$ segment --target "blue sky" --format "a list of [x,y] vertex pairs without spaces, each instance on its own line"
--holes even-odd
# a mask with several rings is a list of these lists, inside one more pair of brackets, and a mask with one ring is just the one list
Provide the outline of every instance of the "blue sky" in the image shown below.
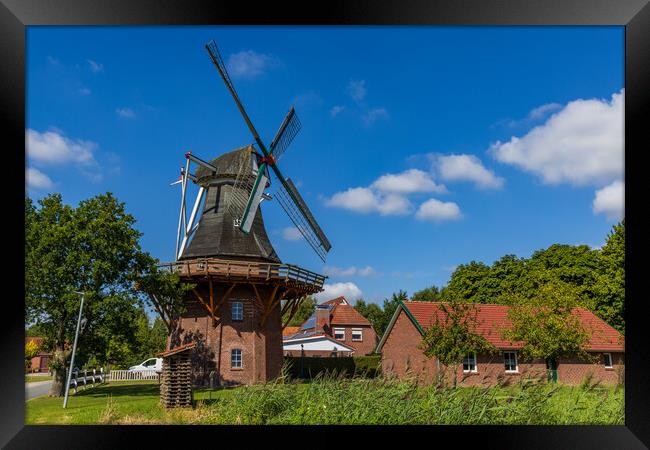
[[264,140],[270,141],[289,107],[294,104],[304,127],[278,164],[285,175],[293,178],[333,246],[325,265],[290,229],[291,223],[274,200],[261,206],[269,235],[281,260],[329,275],[325,296],[341,294],[377,302],[401,288],[410,294],[433,284],[445,285],[456,265],[474,260],[490,264],[504,254],[527,256],[554,243],[602,245],[610,228],[623,216],[623,145],[624,31],[622,27],[27,27],[26,187],[30,196],[36,198],[58,191],[70,205],[105,191],[113,192],[136,218],[143,248],[163,261],[173,261],[181,187],[168,185],[177,178],[187,150],[207,160],[253,140],[203,46],[209,39],[216,39],[245,107]]

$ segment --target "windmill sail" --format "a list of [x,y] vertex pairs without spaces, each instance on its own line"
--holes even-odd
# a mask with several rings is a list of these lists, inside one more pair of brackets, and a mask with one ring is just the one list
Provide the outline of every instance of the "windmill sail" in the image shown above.
[[316,221],[311,212],[295,187],[290,178],[285,181],[281,179],[282,184],[276,193],[276,199],[290,219],[301,233],[305,239],[323,261],[325,260],[327,253],[331,248],[331,244]]
[[273,156],[273,159],[277,162],[285,151],[289,146],[301,128],[301,124],[293,107],[292,107],[283,121],[270,146],[270,151]]

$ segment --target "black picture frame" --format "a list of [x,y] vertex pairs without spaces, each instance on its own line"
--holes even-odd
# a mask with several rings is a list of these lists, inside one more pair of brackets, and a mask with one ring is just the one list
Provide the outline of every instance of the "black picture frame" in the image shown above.
[[[135,448],[163,443],[165,448],[175,440],[194,447],[201,438],[212,445],[242,444],[249,447],[255,434],[271,434],[281,446],[315,445],[320,437],[332,439],[344,430],[346,445],[366,443],[371,440],[402,439],[413,445],[441,444],[446,441],[483,448],[512,448],[629,449],[650,447],[650,377],[648,367],[650,351],[645,333],[645,315],[641,257],[648,248],[643,236],[649,227],[643,211],[644,203],[643,151],[649,147],[645,138],[650,106],[650,7],[647,0],[457,0],[453,1],[409,0],[382,2],[372,0],[313,2],[290,4],[266,3],[151,0],[93,0],[0,0],[0,109],[7,130],[4,134],[5,175],[11,175],[17,187],[15,192],[5,186],[6,224],[13,223],[13,228],[5,234],[6,241],[17,241],[11,254],[4,257],[6,273],[3,322],[0,348],[2,375],[0,444],[9,448]],[[23,276],[24,246],[16,236],[22,236],[20,185],[25,183],[18,161],[24,164],[25,110],[25,27],[32,25],[191,25],[247,24],[381,25],[616,25],[625,27],[625,137],[626,235],[626,358],[625,426],[483,426],[377,427],[276,427],[52,426],[26,426],[23,375],[24,309],[18,280]],[[304,435],[294,440],[296,431]]]

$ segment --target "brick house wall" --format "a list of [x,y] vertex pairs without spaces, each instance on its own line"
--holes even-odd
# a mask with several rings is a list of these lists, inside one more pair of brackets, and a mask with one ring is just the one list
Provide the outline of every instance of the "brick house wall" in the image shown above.
[[[258,326],[263,313],[256,301],[255,293],[250,286],[243,285],[235,287],[229,297],[217,310],[215,315],[218,320],[214,323],[203,306],[190,291],[185,301],[186,311],[179,320],[181,339],[191,332],[199,332],[207,350],[205,357],[213,363],[218,376],[218,382],[223,385],[256,383],[273,379],[279,375],[283,362],[280,308],[279,302],[267,318],[264,328]],[[243,305],[243,321],[232,320],[231,308],[234,301],[241,301]],[[242,368],[231,368],[231,353],[232,349],[241,349]],[[215,285],[215,299],[219,299],[224,295],[226,287]],[[263,298],[269,295],[271,287],[259,286],[258,290]],[[207,287],[197,286],[199,293],[204,299],[208,298]]]
[[[377,334],[371,326],[363,325],[343,325],[331,324],[331,330],[328,334],[334,339],[340,342],[355,349],[354,356],[364,356],[374,352],[378,342]],[[362,341],[352,341],[352,329],[362,329]],[[334,328],[341,328],[345,330],[344,339],[335,339],[334,336]]]
[[[423,337],[404,310],[401,310],[381,349],[382,359],[382,369],[385,376],[403,378],[413,377],[417,382],[427,384],[435,381],[438,374],[444,375],[449,382],[453,382],[455,371],[457,383],[465,386],[480,385],[494,385],[498,383],[508,384],[516,382],[523,377],[547,379],[546,364],[544,360],[524,361],[517,357],[518,372],[513,373],[505,371],[504,357],[502,352],[492,355],[476,355],[477,372],[464,373],[462,363],[454,368],[446,368],[438,362],[435,357],[427,358],[422,350],[417,348]],[[558,361],[558,381],[570,385],[580,384],[590,373],[597,380],[604,384],[615,384],[622,380],[624,365],[624,352],[611,352],[613,368],[605,368],[602,362],[602,352],[593,352],[596,362],[574,359]]]

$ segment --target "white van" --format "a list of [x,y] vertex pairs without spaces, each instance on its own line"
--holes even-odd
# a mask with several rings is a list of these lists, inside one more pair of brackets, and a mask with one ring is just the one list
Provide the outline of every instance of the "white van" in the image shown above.
[[163,358],[150,358],[139,364],[129,367],[128,371],[132,372],[148,370],[154,370],[157,372],[162,372],[162,366]]

